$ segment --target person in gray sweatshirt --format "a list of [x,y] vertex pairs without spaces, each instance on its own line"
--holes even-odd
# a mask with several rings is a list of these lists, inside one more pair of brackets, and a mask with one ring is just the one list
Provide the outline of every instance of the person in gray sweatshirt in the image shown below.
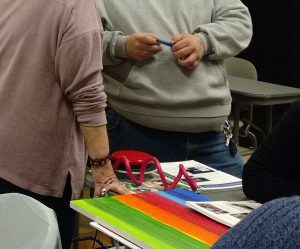
[[106,109],[111,151],[126,149],[142,150],[158,158],[161,162],[171,161],[196,160],[223,171],[237,176],[241,175],[243,163],[240,154],[236,152],[234,146],[228,146],[223,129],[224,123],[230,113],[232,101],[226,71],[224,67],[224,59],[238,54],[249,45],[252,35],[252,26],[251,17],[247,8],[240,0],[191,0],[187,1],[177,0],[95,0],[104,27],[103,38],[103,62],[104,66],[103,73],[105,90],[108,96],[108,105]]

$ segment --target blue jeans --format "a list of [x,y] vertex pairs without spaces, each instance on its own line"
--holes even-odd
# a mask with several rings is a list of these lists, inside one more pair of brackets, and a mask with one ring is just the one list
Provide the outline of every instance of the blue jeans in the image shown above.
[[111,152],[119,150],[137,150],[146,152],[157,158],[161,162],[181,161],[190,160],[194,160],[235,176],[240,177],[242,173],[243,161],[239,151],[234,156],[230,153],[229,148],[225,146],[226,140],[225,136],[223,132],[212,132],[196,133],[180,132],[166,131],[154,129],[137,124],[126,119],[111,108],[107,106],[106,111],[108,132]]

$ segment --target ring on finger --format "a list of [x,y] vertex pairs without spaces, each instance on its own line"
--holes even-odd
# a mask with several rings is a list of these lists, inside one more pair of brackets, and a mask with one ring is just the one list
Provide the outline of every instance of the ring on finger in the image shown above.
[[108,192],[106,188],[102,188],[100,194],[101,198],[102,197],[108,196]]

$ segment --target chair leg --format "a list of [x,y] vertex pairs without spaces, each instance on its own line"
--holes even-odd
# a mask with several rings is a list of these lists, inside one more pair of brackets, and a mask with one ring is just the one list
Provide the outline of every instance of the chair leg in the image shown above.
[[266,106],[266,133],[267,135],[271,133],[272,127],[272,121],[273,117],[272,112],[273,109],[272,106]]
[[248,109],[247,115],[247,119],[244,119],[245,125],[246,123],[246,128],[242,129],[240,129],[240,131],[239,135],[242,137],[248,137],[251,141],[252,147],[251,151],[242,154],[245,155],[243,156],[252,154],[253,151],[257,149],[257,139],[254,133],[251,132],[250,129],[253,125],[253,105],[251,105]]
[[253,146],[253,150],[255,151],[256,150],[258,146],[257,145],[257,139],[254,133],[250,132],[248,132],[248,135],[252,142]]

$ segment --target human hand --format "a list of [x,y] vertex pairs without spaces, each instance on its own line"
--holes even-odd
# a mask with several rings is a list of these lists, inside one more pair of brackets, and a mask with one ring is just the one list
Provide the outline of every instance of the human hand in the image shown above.
[[182,34],[174,35],[171,42],[175,43],[171,49],[174,55],[177,59],[178,60],[178,64],[184,67],[191,69],[195,68],[199,63],[203,57],[204,55],[204,44],[200,37],[190,34],[184,33]]
[[143,61],[151,57],[162,50],[161,46],[157,43],[156,39],[157,39],[155,35],[150,33],[133,33],[133,34],[129,36],[127,40],[125,45],[126,53],[128,58],[131,59],[138,61]]
[[103,194],[107,193],[110,191],[112,191],[118,194],[129,194],[131,193],[129,189],[128,189],[123,185],[119,182],[114,172],[110,161],[109,161],[103,166],[97,167],[92,167],[92,170],[91,170],[94,183],[94,197],[99,197],[103,196]]

